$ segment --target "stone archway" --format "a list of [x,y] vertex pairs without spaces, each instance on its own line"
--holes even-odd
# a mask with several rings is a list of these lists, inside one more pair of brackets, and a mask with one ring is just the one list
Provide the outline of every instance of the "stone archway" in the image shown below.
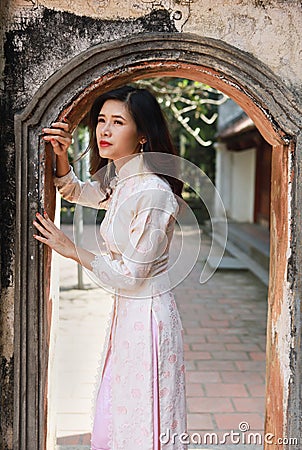
[[[31,237],[33,233],[32,220],[37,209],[46,207],[48,211],[54,211],[54,188],[52,182],[52,159],[50,149],[39,142],[38,132],[53,120],[67,116],[74,128],[89,109],[94,97],[100,92],[137,79],[154,75],[184,77],[205,82],[229,95],[248,113],[265,139],[273,146],[272,176],[271,249],[267,359],[266,430],[278,437],[299,437],[301,405],[299,398],[301,363],[300,323],[298,299],[301,280],[301,267],[297,266],[301,258],[301,222],[295,222],[301,189],[298,179],[298,161],[301,150],[301,130],[299,126],[299,111],[292,94],[272,72],[253,57],[219,41],[188,34],[168,33],[152,33],[93,47],[72,60],[50,78],[41,88],[27,107],[15,120],[17,159],[17,230],[17,268],[15,339],[15,449],[24,449],[40,450],[45,448],[47,424],[47,370],[52,301],[49,297],[50,269],[50,254],[47,249],[42,249]],[[275,448],[298,448],[298,444],[280,445]]]

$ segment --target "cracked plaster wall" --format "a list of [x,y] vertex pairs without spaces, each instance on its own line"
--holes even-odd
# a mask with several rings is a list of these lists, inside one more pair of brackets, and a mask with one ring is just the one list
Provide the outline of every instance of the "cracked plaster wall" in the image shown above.
[[[302,77],[302,6],[301,0],[161,0],[156,2],[148,0],[133,1],[129,0],[88,0],[84,2],[80,0],[27,0],[12,0],[9,4],[9,15],[11,19],[24,14],[26,9],[32,13],[38,4],[60,11],[67,11],[79,15],[85,14],[90,17],[111,20],[137,18],[150,13],[154,9],[164,9],[168,11],[178,31],[189,32],[221,40],[251,54],[263,62],[282,78],[285,84],[296,91],[299,96]],[[115,39],[114,34],[109,39]],[[107,40],[106,35],[103,40]]]

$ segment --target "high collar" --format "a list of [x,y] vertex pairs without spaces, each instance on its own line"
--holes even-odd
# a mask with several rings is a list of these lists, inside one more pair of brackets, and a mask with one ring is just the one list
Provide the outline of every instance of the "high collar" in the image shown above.
[[144,173],[148,171],[145,166],[144,163],[143,153],[139,153],[134,156],[133,156],[129,159],[122,165],[118,171],[116,168],[116,172],[118,180],[120,180]]

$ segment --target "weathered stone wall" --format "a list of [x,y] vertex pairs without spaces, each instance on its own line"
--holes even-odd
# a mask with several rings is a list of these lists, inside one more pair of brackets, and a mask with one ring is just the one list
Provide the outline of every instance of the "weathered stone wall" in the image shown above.
[[[75,0],[71,2],[67,0],[41,0],[37,1],[14,0],[10,2],[10,17],[17,13],[23,16],[27,5],[34,3],[59,11],[66,11],[80,16],[84,14],[89,17],[100,18],[104,20],[133,19],[149,14],[159,5],[169,13],[178,31],[195,33],[199,35],[219,39],[253,55],[273,70],[289,87],[296,89],[297,95],[301,95],[300,88],[302,77],[302,37],[301,33],[302,21],[302,5],[300,0],[162,0],[155,2],[148,0],[133,1],[129,0],[99,0],[89,1]],[[102,38],[107,41],[109,35],[105,34]],[[117,35],[111,34],[110,39],[115,39]],[[139,31],[134,27],[133,32]],[[29,9],[31,15],[33,9]],[[20,10],[20,5],[24,6]]]
[[301,83],[302,79],[302,8],[300,0],[165,0],[154,2],[147,0],[132,1],[128,0],[72,0],[2,0],[0,26],[1,145],[0,160],[0,172],[1,206],[0,219],[1,241],[0,365],[0,449],[11,449],[13,444],[14,350],[14,314],[18,315],[14,308],[15,273],[20,269],[15,266],[15,236],[17,227],[15,206],[16,200],[15,148],[14,115],[23,110],[46,80],[73,58],[94,45],[143,33],[162,32],[188,32],[221,40],[242,50],[261,61],[274,72],[295,95],[297,103],[302,103]]

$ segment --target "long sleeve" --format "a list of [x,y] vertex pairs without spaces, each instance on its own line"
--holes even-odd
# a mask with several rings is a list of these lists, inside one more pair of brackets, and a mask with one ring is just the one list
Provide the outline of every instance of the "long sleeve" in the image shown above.
[[80,205],[98,209],[107,209],[109,200],[103,201],[105,197],[105,193],[101,191],[99,183],[96,181],[89,181],[84,182],[78,179],[74,172],[73,168],[71,166],[69,171],[66,175],[62,177],[54,177],[54,183],[57,188],[64,199],[70,202],[80,204]]
[[[134,290],[141,286],[145,279],[154,276],[166,266],[168,257],[168,250],[169,240],[174,227],[174,218],[176,217],[178,209],[178,204],[174,195],[170,190],[156,189],[147,189],[136,194],[135,199],[130,200],[119,207],[119,214],[123,215],[130,211],[129,229],[119,229],[113,230],[113,234],[117,237],[122,233],[127,234],[123,237],[128,243],[119,260],[111,259],[108,254],[97,255],[92,263],[93,273],[105,284],[119,289]],[[117,224],[121,222],[116,221]]]

